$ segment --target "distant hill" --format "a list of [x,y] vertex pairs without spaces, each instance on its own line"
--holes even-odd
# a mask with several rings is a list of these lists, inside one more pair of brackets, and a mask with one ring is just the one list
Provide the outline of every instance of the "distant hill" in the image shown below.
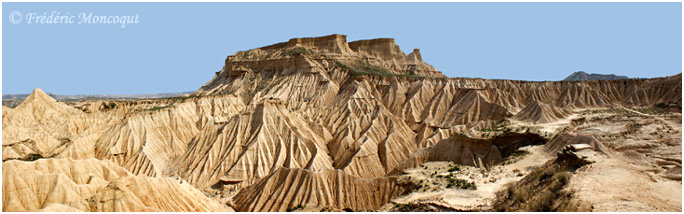
[[[104,94],[82,95],[62,95],[50,93],[47,93],[49,96],[57,100],[83,99],[86,98],[154,98],[175,97],[191,93],[193,92],[180,92],[176,93],[168,93],[146,94],[124,94],[120,95]],[[24,99],[30,95],[28,94],[9,94],[5,95],[2,95],[2,99]]]
[[[176,97],[181,96],[186,94],[190,94],[193,92],[174,92],[172,93],[143,94],[123,94],[119,95],[105,94],[81,95],[59,95],[61,94],[46,93],[55,100],[63,101],[87,99],[132,99],[153,98],[157,98]],[[31,94],[7,94],[2,96],[2,105],[10,107],[14,107],[20,104],[25,99]]]
[[596,80],[611,80],[624,79],[628,79],[628,77],[626,76],[619,76],[612,74],[597,74],[591,73],[593,74],[588,74],[582,71],[580,71],[572,74],[563,80],[564,81],[575,81]]

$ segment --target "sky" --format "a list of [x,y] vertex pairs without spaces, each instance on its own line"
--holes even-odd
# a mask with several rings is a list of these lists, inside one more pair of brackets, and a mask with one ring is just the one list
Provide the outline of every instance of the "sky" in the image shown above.
[[[561,80],[576,71],[591,73],[624,75],[643,78],[669,76],[682,72],[682,3],[391,3],[21,3],[2,2],[2,94],[30,93],[35,87],[54,94],[134,94],[195,91],[214,76],[222,67],[227,56],[241,50],[247,50],[286,41],[291,38],[321,36],[337,33],[347,35],[347,41],[376,38],[393,38],[405,53],[420,47],[423,60],[450,77],[475,77],[489,79],[542,80]],[[127,24],[81,23],[80,14],[88,15],[97,16],[138,17],[138,23]],[[47,16],[57,11],[59,16],[75,16],[70,23],[35,23],[44,12]]]

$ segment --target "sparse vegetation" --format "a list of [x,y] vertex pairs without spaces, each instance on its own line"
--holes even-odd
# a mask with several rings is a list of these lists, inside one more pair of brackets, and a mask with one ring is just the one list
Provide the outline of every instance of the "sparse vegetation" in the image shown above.
[[[557,211],[574,211],[575,207],[567,201],[565,196],[571,193],[563,190],[570,180],[572,173],[568,171],[563,167],[546,167],[536,170],[520,181],[516,183],[508,183],[502,192],[497,193],[497,198],[493,205],[495,211],[503,212],[518,211],[534,212]],[[553,204],[561,203],[561,206],[554,208]]]
[[670,104],[662,103],[662,102],[654,105],[653,108],[656,108],[668,111],[675,111],[682,112],[682,105],[677,103],[668,103]]
[[597,122],[604,119],[603,117],[597,116],[595,117],[591,117],[590,120],[592,122]]
[[581,115],[598,114],[605,114],[605,113],[617,115],[617,116],[634,117],[643,116],[635,112],[631,111],[630,111],[624,108],[610,108],[606,109],[597,109],[585,110],[580,112]]
[[395,204],[395,209],[399,211],[409,211],[415,209],[420,205],[412,202],[408,202],[410,203],[402,204]]
[[176,102],[184,102],[186,100],[194,98],[200,98],[204,96],[181,96],[177,97],[174,97],[170,99]]
[[459,171],[461,170],[459,166],[457,165],[454,166],[447,170],[449,172]]
[[115,108],[116,107],[116,103],[114,102],[104,102],[102,105],[103,110],[110,110]]
[[634,110],[644,114],[653,115],[669,115],[673,113],[671,112],[681,112],[682,108],[680,104],[675,104],[657,103],[651,107],[631,108]]
[[171,107],[173,106],[173,104],[169,104],[165,106],[159,106],[148,109],[146,110],[149,111],[155,111]]
[[432,77],[423,76],[412,74],[399,74],[390,72],[380,68],[377,68],[365,63],[360,63],[362,68],[357,68],[350,66],[347,65],[339,61],[336,61],[336,65],[341,68],[351,71],[354,75],[359,76],[367,75],[386,76],[397,76],[415,78],[434,78]]
[[476,184],[474,182],[470,182],[466,180],[462,179],[454,178],[449,177],[447,180],[447,188],[451,188],[453,187],[457,188],[464,189],[476,190],[477,188]]
[[285,56],[286,55],[292,55],[299,54],[310,55],[314,55],[314,51],[308,48],[302,47],[297,47],[284,51]]
[[639,132],[641,128],[642,127],[647,125],[649,124],[635,122],[631,122],[633,123],[630,123],[625,126],[626,130],[627,131],[622,132],[621,135],[628,135]]
[[[503,134],[509,133],[513,131],[514,132],[518,131],[516,130],[518,129],[513,130],[512,128],[508,127],[505,125],[500,125],[493,129],[489,128],[481,129],[477,130],[480,132],[501,132]],[[482,133],[484,137],[484,135],[486,133]],[[495,134],[497,133],[493,133]]]
[[335,210],[334,208],[327,206],[325,207],[324,207],[319,211],[322,212],[334,212]]
[[287,207],[286,212],[292,212],[292,211],[304,209],[305,207],[306,206],[300,204],[292,208],[288,208]]
[[571,120],[571,124],[574,126],[578,126],[584,124],[586,121],[587,120],[586,117],[580,117],[582,118],[573,119]]

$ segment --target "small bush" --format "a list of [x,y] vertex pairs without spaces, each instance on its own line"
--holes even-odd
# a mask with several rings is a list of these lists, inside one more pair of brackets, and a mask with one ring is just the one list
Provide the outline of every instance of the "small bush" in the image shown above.
[[306,207],[300,204],[295,207],[293,208],[287,208],[286,211],[289,212],[293,212],[291,211],[302,209]]
[[570,201],[571,200],[565,199],[567,200],[562,200],[561,204],[560,205],[557,210],[559,212],[577,212],[577,207],[575,203]]
[[570,172],[560,172],[555,175],[556,180],[558,180],[562,185],[568,184],[569,180],[570,180],[571,174]]
[[546,211],[550,211],[549,208],[552,204],[555,199],[556,199],[556,195],[548,190],[544,190],[539,194],[535,197],[532,198],[527,204],[527,210],[534,212]]
[[448,172],[460,171],[460,167],[457,165],[455,166],[454,166],[449,169],[448,168]]
[[549,168],[537,173],[536,176],[536,180],[538,181],[542,181],[547,179],[553,176],[555,172],[555,169],[551,168]]

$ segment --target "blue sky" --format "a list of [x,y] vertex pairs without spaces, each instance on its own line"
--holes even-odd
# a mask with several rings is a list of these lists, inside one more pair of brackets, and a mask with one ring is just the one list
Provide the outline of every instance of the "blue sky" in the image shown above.
[[[285,41],[291,38],[328,35],[335,33],[348,35],[348,41],[391,36],[406,53],[419,47],[424,60],[450,77],[478,77],[490,79],[543,80],[560,80],[576,71],[624,75],[631,77],[656,77],[673,75],[682,72],[682,24],[681,3],[3,3],[2,63],[2,94],[29,93],[37,86],[48,92],[60,94],[132,94],[193,91],[211,79],[216,71],[220,70],[226,57],[236,52]],[[116,24],[27,24],[25,18],[17,24],[11,24],[9,16],[15,10],[24,16],[29,13],[59,12],[74,15],[87,12],[96,15],[139,15],[139,24],[128,24],[123,28]]]

